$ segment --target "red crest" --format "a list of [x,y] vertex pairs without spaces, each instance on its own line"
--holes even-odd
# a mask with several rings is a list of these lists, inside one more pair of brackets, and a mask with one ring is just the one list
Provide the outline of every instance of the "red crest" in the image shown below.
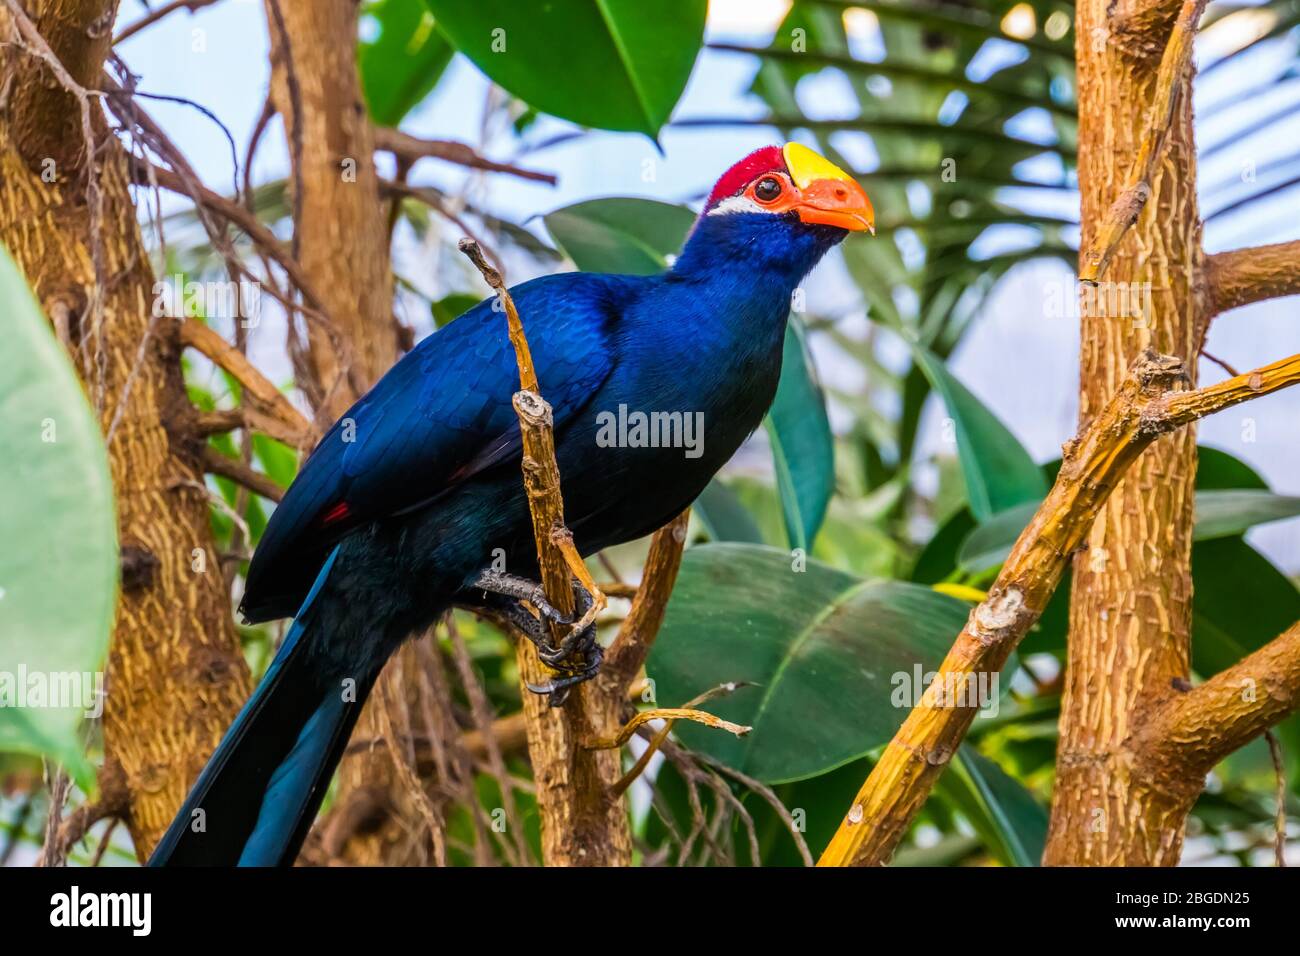
[[745,157],[730,168],[716,183],[705,204],[704,211],[707,212],[724,199],[741,192],[749,183],[762,174],[768,172],[788,173],[781,148],[777,146],[769,146],[758,149]]

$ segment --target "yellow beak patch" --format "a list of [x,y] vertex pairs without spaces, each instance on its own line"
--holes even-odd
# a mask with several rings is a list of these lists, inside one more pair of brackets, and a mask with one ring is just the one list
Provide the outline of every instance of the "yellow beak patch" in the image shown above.
[[853,180],[850,175],[812,150],[796,142],[789,142],[783,148],[783,157],[792,179],[798,189],[805,189],[811,183],[817,180]]

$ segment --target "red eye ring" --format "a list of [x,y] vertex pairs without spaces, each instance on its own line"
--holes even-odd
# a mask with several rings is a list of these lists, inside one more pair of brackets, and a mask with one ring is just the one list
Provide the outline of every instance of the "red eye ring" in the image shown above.
[[779,198],[782,192],[782,186],[779,180],[769,176],[759,180],[754,187],[754,195],[757,200],[764,203],[770,203]]

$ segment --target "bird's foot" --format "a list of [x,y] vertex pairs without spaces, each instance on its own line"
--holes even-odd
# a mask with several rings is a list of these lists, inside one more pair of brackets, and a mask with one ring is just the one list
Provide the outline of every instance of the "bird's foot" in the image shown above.
[[560,667],[554,667],[561,675],[540,685],[525,681],[525,685],[531,692],[549,696],[548,704],[553,707],[561,706],[567,699],[572,687],[592,679],[598,674],[603,658],[603,649],[593,641],[590,649],[581,660],[568,661]]
[[[598,672],[604,653],[596,641],[596,628],[591,611],[595,602],[589,590],[580,583],[574,582],[575,615],[565,615],[547,601],[541,585],[525,578],[489,570],[482,572],[472,585],[502,599],[493,605],[514,627],[537,647],[539,659],[560,675],[544,684],[526,684],[532,692],[550,695],[550,706],[560,706],[567,698],[571,687],[590,679]],[[550,624],[570,628],[557,645],[553,642]],[[524,601],[533,606],[541,617],[535,616],[522,606]]]

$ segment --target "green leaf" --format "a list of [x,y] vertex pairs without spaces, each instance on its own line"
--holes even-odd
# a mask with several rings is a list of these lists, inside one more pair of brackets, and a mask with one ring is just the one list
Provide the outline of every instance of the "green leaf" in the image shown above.
[[[0,550],[0,668],[0,749],[43,754],[64,763],[87,792],[94,788],[94,777],[78,734],[83,712],[96,703],[89,697],[106,652],[114,607],[118,560],[113,495],[100,428],[71,365],[9,256],[0,250],[0,392],[0,457],[5,504],[0,509],[0,538],[9,544]],[[13,697],[34,679],[55,689],[62,680],[84,692],[74,707],[14,706]]]
[[693,512],[702,522],[711,539],[716,542],[726,541],[759,544],[763,543],[763,536],[754,519],[736,494],[729,486],[714,477],[692,505]]
[[[1266,490],[1252,489],[1197,490],[1195,498],[1196,519],[1193,541],[1202,541],[1240,535],[1255,525],[1300,515],[1300,497],[1278,495]],[[1016,540],[1035,512],[1040,502],[1025,503],[995,514],[972,531],[963,542],[959,552],[959,567],[968,573],[983,571],[1001,564],[1009,554]]]
[[1242,489],[1257,489],[1268,490],[1268,485],[1255,470],[1231,454],[1209,446],[1200,445],[1197,449],[1198,464],[1195,484],[1196,490]]
[[1300,497],[1278,495],[1266,490],[1240,489],[1234,490],[1200,491],[1196,494],[1195,507],[1196,517],[1194,540],[1200,541],[1238,535],[1256,525],[1300,515]]
[[802,324],[792,315],[785,334],[782,370],[774,403],[765,422],[773,453],[774,464],[789,544],[793,548],[810,550],[823,520],[834,488],[834,444],[821,388],[816,382]]
[[252,437],[253,451],[263,470],[274,482],[284,488],[288,487],[296,477],[299,465],[297,455],[293,449],[281,442],[260,433],[254,433]]
[[976,518],[982,522],[1013,506],[1045,497],[1047,486],[1041,470],[1002,422],[955,378],[947,370],[939,359],[923,347],[913,344],[912,349],[917,363],[933,387],[942,397],[955,424],[959,458],[966,483],[969,503]]
[[1300,594],[1295,585],[1265,557],[1237,536],[1197,542],[1192,551],[1193,589],[1193,669],[1206,677],[1226,668],[1271,640],[1300,618]]
[[1005,865],[1031,867],[1040,865],[1048,829],[1048,812],[1024,785],[1009,775],[995,762],[981,754],[970,745],[964,744],[959,749],[955,760],[936,785],[936,794],[962,813],[977,831],[986,848]]
[[889,740],[910,709],[913,695],[905,692],[917,677],[935,669],[965,622],[969,606],[922,586],[890,580],[866,581],[812,560],[799,572],[787,552],[753,545],[713,544],[689,548],[647,668],[661,706],[677,705],[712,687],[731,681],[757,683],[708,704],[708,709],[729,720],[754,726],[744,739],[702,727],[677,725],[684,743],[767,782],[790,781],[818,774],[857,758]]
[[468,293],[453,293],[431,303],[430,308],[436,327],[441,328],[465,312],[479,304],[483,300],[481,296]]
[[454,55],[454,48],[436,29],[433,16],[417,2],[410,0],[381,0],[367,8],[366,13],[376,21],[379,33],[373,41],[359,43],[358,64],[363,91],[371,117],[377,125],[395,127],[434,87]]
[[621,274],[649,275],[665,270],[668,256],[679,251],[695,219],[695,214],[686,207],[649,200],[630,198],[612,198],[587,201],[559,209],[545,216],[544,223],[554,242],[582,271]]
[[923,584],[934,584],[942,581],[957,569],[957,554],[962,543],[973,530],[978,527],[968,507],[961,507],[939,526],[916,559],[910,575],[912,581]]
[[679,0],[667,11],[663,5],[642,0],[552,0],[546,3],[520,3],[515,0],[427,0],[441,31],[493,81],[536,108],[581,125],[605,129],[643,132],[655,139],[684,90],[702,41],[707,10],[707,0]]
[[1032,518],[1041,504],[1041,499],[1021,504],[997,513],[977,525],[968,535],[959,548],[958,555],[959,568],[966,573],[977,573],[1000,565],[1009,554],[1020,534]]

